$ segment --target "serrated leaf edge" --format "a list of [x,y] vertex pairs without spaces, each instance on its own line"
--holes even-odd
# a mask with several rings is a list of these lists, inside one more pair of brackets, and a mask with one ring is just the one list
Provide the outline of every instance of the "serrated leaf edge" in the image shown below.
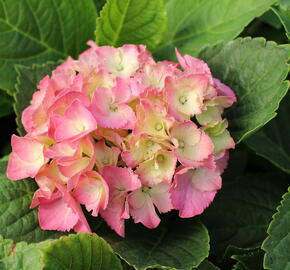
[[[263,264],[266,270],[267,269],[265,265],[265,260],[268,250],[266,246],[268,242],[272,235],[271,236],[270,230],[272,229],[273,223],[280,214],[280,210],[284,205],[284,204],[287,199],[290,199],[290,185],[288,188],[288,191],[282,195],[282,200],[281,200],[279,205],[277,206],[275,214],[272,217],[272,219],[270,223],[269,224],[267,231],[268,236],[267,237],[263,242],[261,246],[261,249],[265,251],[264,260]],[[289,198],[288,197],[289,195]]]

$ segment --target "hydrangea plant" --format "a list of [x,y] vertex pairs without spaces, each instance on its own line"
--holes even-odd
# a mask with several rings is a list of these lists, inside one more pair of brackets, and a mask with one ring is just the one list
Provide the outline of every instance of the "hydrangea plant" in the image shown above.
[[29,177],[35,178],[39,188],[35,191],[30,208],[38,207],[39,222],[41,229],[67,231],[73,229],[77,232],[92,232],[79,204],[83,204],[93,217],[101,215],[112,229],[119,235],[125,237],[124,220],[132,217],[136,223],[140,222],[149,228],[156,228],[160,222],[155,206],[160,213],[165,213],[173,209],[179,210],[179,217],[188,218],[201,214],[211,202],[222,184],[221,175],[227,165],[228,152],[235,144],[227,129],[229,123],[222,116],[224,109],[231,106],[237,99],[231,89],[213,77],[206,63],[189,55],[181,56],[177,50],[178,64],[168,61],[155,62],[152,56],[144,46],[127,45],[117,48],[106,46],[99,47],[90,40],[91,48],[81,54],[77,61],[70,58],[41,80],[29,106],[22,112],[22,123],[27,133],[24,137],[12,136],[12,152],[9,158],[6,176],[13,181]]
[[[290,5],[284,0],[202,0],[198,1],[186,0],[48,0],[42,1],[0,0],[0,121],[3,128],[0,168],[0,269],[125,269],[228,270],[289,269],[289,192],[290,150],[288,141],[289,83],[286,79],[288,74]],[[16,115],[17,131],[13,124],[13,108]]]

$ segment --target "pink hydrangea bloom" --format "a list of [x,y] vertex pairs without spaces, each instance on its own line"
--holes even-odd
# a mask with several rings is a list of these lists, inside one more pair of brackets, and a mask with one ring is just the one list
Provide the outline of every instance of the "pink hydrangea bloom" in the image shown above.
[[156,228],[160,222],[159,213],[165,213],[176,208],[183,219],[201,214],[213,200],[217,192],[221,187],[221,175],[226,168],[230,149],[236,146],[228,130],[228,122],[223,116],[224,109],[230,107],[236,100],[234,92],[227,86],[213,76],[207,64],[201,60],[187,55],[183,56],[176,50],[179,63],[164,61],[156,62],[143,45],[125,45],[119,48],[100,46],[89,40],[90,48],[81,54],[77,60],[69,58],[52,72],[52,76],[45,76],[38,84],[38,91],[34,93],[30,104],[22,113],[22,123],[27,133],[24,137],[12,136],[12,152],[8,161],[7,175],[12,181],[30,177],[34,178],[39,188],[32,199],[31,207],[38,207],[39,222],[42,229],[68,231],[72,229],[78,232],[92,232],[82,210],[82,206],[93,216],[101,216],[118,235],[125,237],[125,220],[131,218],[149,228]]

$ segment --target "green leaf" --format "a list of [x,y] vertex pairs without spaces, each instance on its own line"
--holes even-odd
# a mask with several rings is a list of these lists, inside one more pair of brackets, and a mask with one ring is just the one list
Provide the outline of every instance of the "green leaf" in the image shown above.
[[8,115],[12,113],[13,111],[13,101],[12,97],[7,94],[4,92],[0,90],[0,117],[3,117]]
[[100,12],[105,4],[106,2],[106,0],[93,0],[95,5],[96,5],[97,10]]
[[233,259],[233,256],[238,255],[247,255],[254,252],[259,250],[259,247],[253,248],[241,248],[231,245],[229,245],[226,249],[226,250],[223,256],[220,266],[223,269],[230,269],[235,265],[233,264],[237,264],[237,261]]
[[1,260],[0,261],[0,269],[3,270],[17,270],[21,269],[28,270],[38,270],[43,269],[43,264],[41,260],[41,249],[46,247],[50,244],[51,240],[49,240],[38,243],[27,244],[26,242],[20,242],[15,245],[10,252],[9,256],[6,257]]
[[227,44],[221,43],[213,47],[206,48],[200,53],[199,57],[207,62],[214,76],[232,88],[237,96],[238,102],[233,106],[227,110],[225,115],[229,121],[229,128],[237,143],[241,141],[255,131],[264,125],[276,116],[276,111],[281,100],[287,92],[289,84],[285,79],[288,73],[289,69],[287,62],[289,55],[289,47],[279,46],[273,42],[267,42],[261,38],[246,38],[242,39],[240,38]]
[[97,20],[96,35],[96,42],[100,45],[109,45],[117,47],[126,44],[143,44],[148,45],[149,49],[153,49],[157,45],[161,39],[166,26],[166,15],[163,0],[156,0],[152,1],[148,0],[108,0],[101,12],[100,16]]
[[33,194],[36,189],[36,185],[34,180],[30,179],[15,181],[8,180],[6,176],[7,157],[0,160],[0,235],[6,238],[10,238],[16,241],[21,241],[34,242],[57,237],[62,234],[55,232],[41,230],[38,224],[37,210],[29,208]]
[[290,174],[290,143],[289,139],[290,129],[289,121],[290,107],[290,92],[288,92],[286,96],[282,101],[279,108],[277,116],[273,119],[265,126],[257,132],[245,140],[245,143],[259,155],[265,158],[282,170]]
[[287,10],[280,9],[274,8],[272,8],[273,10],[276,14],[280,20],[285,29],[286,33],[287,36],[290,41],[290,1],[289,3],[289,9]]
[[16,92],[14,96],[15,101],[14,105],[14,109],[16,116],[16,121],[18,128],[18,133],[24,136],[26,132],[25,131],[21,122],[21,115],[23,111],[26,107],[30,105],[30,102],[32,98],[33,93],[37,90],[37,86],[40,80],[46,75],[50,75],[51,71],[55,69],[60,63],[58,62],[51,62],[44,64],[35,64],[31,67],[29,67],[18,65],[16,67],[17,77]]
[[218,270],[220,269],[209,261],[207,260],[205,260],[196,268],[193,269],[200,270]]
[[264,253],[262,250],[258,250],[248,254],[238,255],[233,255],[232,258],[236,260],[247,270],[256,270],[263,269],[263,259]]
[[289,185],[288,179],[284,174],[258,173],[256,174],[250,174],[233,179],[230,177],[223,179],[223,187],[218,193],[212,204],[203,214],[201,218],[209,231],[211,242],[211,250],[212,254],[221,257],[228,245],[234,245],[242,248],[253,247],[258,247],[266,237],[266,230],[277,205],[281,197]]
[[9,239],[4,239],[0,234],[0,260],[5,257],[8,256],[13,247],[13,240]]
[[281,203],[277,209],[277,213],[275,213],[267,231],[268,235],[267,239],[263,243],[262,248],[266,253],[264,259],[264,268],[272,270],[279,270],[290,269],[290,255],[289,251],[290,243],[290,235],[289,231],[290,225],[290,188],[288,188],[288,193],[283,195],[283,199]]
[[122,268],[120,261],[111,248],[103,239],[94,234],[93,235],[87,234],[83,234],[71,235],[66,237],[62,237],[58,240],[54,241],[49,247],[42,249],[43,253],[44,270],[92,270],[96,269],[103,270],[121,270]]
[[278,0],[278,3],[282,9],[287,10],[287,9],[290,10],[290,4],[289,0]]
[[92,0],[49,0],[43,1],[27,0],[23,1],[7,0],[0,0],[0,89],[8,90],[10,94],[14,94],[14,85],[16,81],[16,73],[13,67],[14,64],[29,65],[36,63],[43,63],[49,60],[56,60],[65,58],[69,55],[75,57],[86,48],[86,41],[94,37],[96,10],[95,6]]
[[233,1],[229,0],[182,0],[170,0],[166,6],[168,17],[168,26],[162,42],[159,47],[157,54],[163,58],[168,58],[173,52],[174,47],[177,47],[182,53],[186,54],[197,55],[201,48],[207,45],[214,45],[223,40],[229,41],[238,36],[249,23],[251,21],[265,12],[276,0],[237,0]]
[[190,270],[194,267],[196,267],[208,256],[209,248],[209,238],[206,228],[199,222],[194,219],[182,220],[179,218],[174,218],[166,221],[163,219],[162,223],[157,229],[151,230],[144,227],[143,225],[131,223],[126,224],[126,238],[121,238],[111,231],[99,232],[108,242],[119,256],[138,270],[143,270],[156,267],[155,268],[185,270]]
[[232,270],[249,270],[247,269],[239,262],[235,264]]
[[282,26],[281,22],[277,16],[272,9],[270,9],[261,16],[259,17],[259,21],[260,20],[266,23],[276,29],[279,30]]

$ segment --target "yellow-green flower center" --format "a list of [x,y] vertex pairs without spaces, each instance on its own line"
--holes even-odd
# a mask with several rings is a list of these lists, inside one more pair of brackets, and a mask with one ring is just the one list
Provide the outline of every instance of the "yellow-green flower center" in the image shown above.
[[183,149],[185,146],[185,142],[183,140],[179,140],[178,143],[179,148]]
[[102,161],[103,165],[108,165],[109,164],[109,160],[107,159],[103,159]]
[[155,123],[155,130],[157,131],[161,131],[163,129],[163,125],[161,123],[157,123],[156,125]]
[[115,112],[119,109],[115,106],[113,105],[109,105],[111,106],[109,107],[110,111]]
[[184,96],[180,96],[179,98],[179,102],[183,105],[187,102],[187,98]]
[[162,163],[166,160],[165,159],[164,155],[160,154],[156,157],[158,158],[156,158],[158,163]]

